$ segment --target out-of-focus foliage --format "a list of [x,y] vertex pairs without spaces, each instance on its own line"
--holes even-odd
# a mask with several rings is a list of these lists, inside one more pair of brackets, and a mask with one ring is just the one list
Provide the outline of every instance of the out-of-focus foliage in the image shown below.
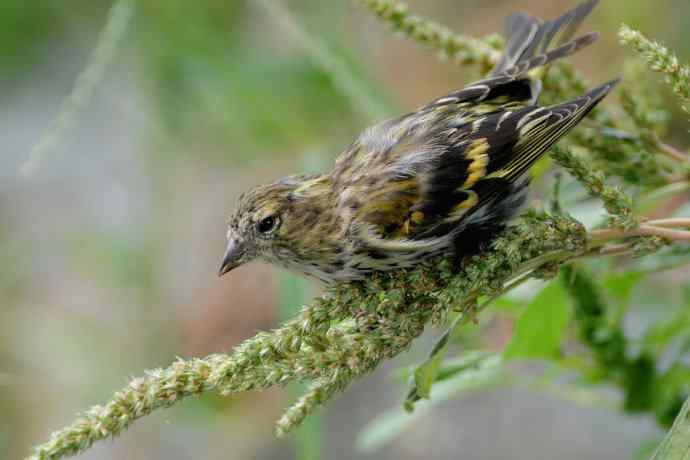
[[543,358],[552,359],[558,357],[561,352],[561,345],[565,336],[569,313],[562,287],[557,283],[553,283],[548,287],[542,290],[532,301],[521,315],[515,325],[515,330],[513,336],[504,353],[504,357],[508,359],[530,358],[534,359]]
[[45,44],[62,38],[76,25],[90,25],[95,26],[111,3],[103,0],[92,1],[78,0],[71,1],[69,9],[65,8],[65,4],[57,0],[47,0],[39,2],[24,2],[20,0],[5,0],[0,7],[0,64],[3,69],[15,72],[25,72],[30,71],[31,65],[35,65],[40,56],[40,51]]
[[[334,88],[330,76],[312,62],[298,43],[278,39],[257,33],[256,27],[276,28],[271,18],[256,16],[266,12],[250,2],[209,1],[200,3],[192,3],[182,0],[153,0],[144,3],[137,26],[136,39],[140,41],[142,62],[152,77],[149,85],[159,105],[166,133],[173,133],[175,139],[206,145],[223,162],[253,159],[260,155],[275,154],[309,148],[331,135],[345,136],[354,132],[357,121],[343,95]],[[338,30],[324,31],[317,36],[351,64],[350,71],[362,73],[355,61],[336,39]],[[334,19],[344,10],[319,2],[307,2],[301,8]],[[177,147],[181,155],[189,145],[183,144]]]

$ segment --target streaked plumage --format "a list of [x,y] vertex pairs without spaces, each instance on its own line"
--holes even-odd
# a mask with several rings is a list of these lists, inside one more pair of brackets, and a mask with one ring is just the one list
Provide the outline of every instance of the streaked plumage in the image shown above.
[[592,43],[598,35],[593,33],[571,40],[576,29],[596,4],[596,0],[589,0],[556,20],[544,23],[524,13],[513,14],[506,22],[507,45],[505,55],[489,77],[434,101],[416,111],[379,124],[365,131],[337,160],[332,172],[310,176],[291,176],[251,190],[241,197],[239,206],[229,221],[228,246],[220,274],[252,259],[259,258],[318,279],[326,283],[361,278],[372,272],[411,266],[437,255],[454,255],[458,257],[473,253],[493,238],[518,211],[525,199],[529,168],[557,141],[581,120],[611,89],[615,82],[605,84],[574,100],[549,107],[537,105],[541,84],[539,77],[545,66]]

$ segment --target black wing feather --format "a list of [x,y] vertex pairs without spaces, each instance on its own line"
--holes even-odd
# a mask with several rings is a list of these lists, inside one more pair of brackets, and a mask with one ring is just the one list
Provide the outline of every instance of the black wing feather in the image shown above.
[[577,99],[547,108],[524,109],[510,117],[509,124],[502,126],[502,140],[494,142],[495,138],[488,138],[490,146],[489,155],[493,154],[499,158],[490,164],[486,175],[474,188],[480,197],[476,209],[491,201],[500,190],[519,180],[544,153],[571,129],[599,103],[610,91],[619,80],[614,80],[598,87]]
[[[614,80],[598,87],[577,99],[550,107],[533,106],[514,111],[501,111],[485,116],[478,129],[465,138],[461,144],[449,147],[431,173],[431,179],[422,204],[418,209],[438,223],[418,237],[425,238],[443,234],[455,228],[464,229],[463,222],[486,222],[496,216],[491,215],[490,205],[502,201],[509,203],[515,193],[525,188],[528,182],[524,177],[532,165],[553,145],[571,129],[603,99],[618,81]],[[481,177],[464,188],[469,176],[467,172],[472,160],[470,149],[483,146],[481,150],[488,158]],[[516,212],[518,206],[511,202],[512,212]],[[470,199],[471,206],[462,207]],[[469,124],[465,129],[473,130]],[[522,197],[515,197],[516,203]],[[458,219],[452,218],[455,212]],[[501,213],[509,211],[505,209]]]

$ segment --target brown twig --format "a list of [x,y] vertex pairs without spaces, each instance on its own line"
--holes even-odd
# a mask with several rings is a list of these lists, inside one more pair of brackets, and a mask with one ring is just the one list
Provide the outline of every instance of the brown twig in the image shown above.
[[658,147],[660,153],[675,161],[682,162],[690,162],[690,155],[671,145],[664,142],[654,133],[654,140]]
[[611,228],[597,230],[593,230],[590,234],[591,241],[594,247],[598,247],[612,240],[624,239],[643,236],[656,236],[673,241],[690,241],[690,231],[676,230],[672,230],[668,227],[664,227],[653,225],[647,223],[639,226],[631,230],[626,230]]

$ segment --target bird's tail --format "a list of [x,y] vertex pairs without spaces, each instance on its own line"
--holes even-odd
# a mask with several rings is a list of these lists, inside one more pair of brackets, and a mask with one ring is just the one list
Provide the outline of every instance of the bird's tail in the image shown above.
[[[599,0],[588,0],[556,19],[545,22],[526,13],[514,13],[506,19],[505,30],[507,41],[505,52],[501,60],[492,71],[492,76],[498,76],[510,72],[515,67],[525,66],[527,62],[543,56],[543,59],[537,59],[539,66],[545,66],[555,60],[569,55],[594,41],[597,35],[591,34],[572,40],[576,30],[597,4]],[[528,64],[530,68],[535,67]]]

